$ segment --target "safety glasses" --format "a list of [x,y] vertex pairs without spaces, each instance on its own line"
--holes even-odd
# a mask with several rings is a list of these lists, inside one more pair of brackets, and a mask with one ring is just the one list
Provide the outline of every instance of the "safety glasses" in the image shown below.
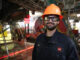
[[51,20],[53,22],[59,21],[59,18],[55,16],[45,16],[44,19],[46,21],[50,21]]

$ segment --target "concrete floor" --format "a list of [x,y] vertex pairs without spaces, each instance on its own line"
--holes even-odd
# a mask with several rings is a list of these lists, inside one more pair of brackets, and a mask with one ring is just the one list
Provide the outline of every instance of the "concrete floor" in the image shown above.
[[[26,45],[27,46],[23,49],[19,51],[21,51],[25,50],[25,51],[14,55],[9,57],[8,59],[8,57],[4,58],[0,59],[1,60],[32,60],[32,50],[34,49],[29,47],[33,47],[34,44],[32,43],[27,42]],[[20,43],[21,46],[23,43]],[[29,50],[27,50],[28,48]],[[30,48],[31,49],[29,49],[29,48]],[[0,57],[1,58],[1,55]],[[3,57],[3,56],[2,55],[2,57]]]
[[[15,56],[11,56],[10,55],[9,60],[32,60],[32,54],[33,48],[30,49],[25,51],[21,53],[17,54]],[[27,42],[26,44],[26,48],[28,48],[32,46],[34,46],[34,44],[32,43]],[[1,60],[8,60],[8,58],[3,58],[5,59],[0,59]],[[19,43],[22,44],[24,43]]]

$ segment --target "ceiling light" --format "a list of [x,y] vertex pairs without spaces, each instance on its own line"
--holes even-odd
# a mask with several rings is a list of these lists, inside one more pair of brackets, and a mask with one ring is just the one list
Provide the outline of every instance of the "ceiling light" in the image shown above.
[[80,17],[80,14],[77,14],[77,17]]

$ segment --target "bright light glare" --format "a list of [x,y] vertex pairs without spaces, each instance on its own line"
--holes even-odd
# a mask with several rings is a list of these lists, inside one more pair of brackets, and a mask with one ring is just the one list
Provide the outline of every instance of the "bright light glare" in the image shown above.
[[69,20],[72,30],[73,28],[73,26],[74,20],[72,19]]
[[19,24],[19,28],[24,27],[25,27],[25,26],[24,22],[16,22]]
[[80,32],[80,20],[77,24],[76,22],[76,27],[78,28],[79,34]]
[[77,17],[80,17],[80,14],[77,14]]
[[10,31],[10,25],[6,25],[6,28],[8,28],[7,31]]
[[35,10],[35,14],[33,15],[31,10],[30,12],[29,10],[29,14],[30,16],[40,16],[44,13],[36,11]]

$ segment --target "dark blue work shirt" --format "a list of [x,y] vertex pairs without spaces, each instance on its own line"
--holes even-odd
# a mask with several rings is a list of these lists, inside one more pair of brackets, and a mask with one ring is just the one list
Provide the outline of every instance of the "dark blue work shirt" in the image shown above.
[[53,37],[47,38],[45,33],[44,33],[39,36],[38,37],[35,44],[33,51],[32,58],[32,60],[80,60],[78,58],[77,51],[75,45],[71,39],[63,34],[59,33],[61,32],[56,31],[54,35],[52,36]]

